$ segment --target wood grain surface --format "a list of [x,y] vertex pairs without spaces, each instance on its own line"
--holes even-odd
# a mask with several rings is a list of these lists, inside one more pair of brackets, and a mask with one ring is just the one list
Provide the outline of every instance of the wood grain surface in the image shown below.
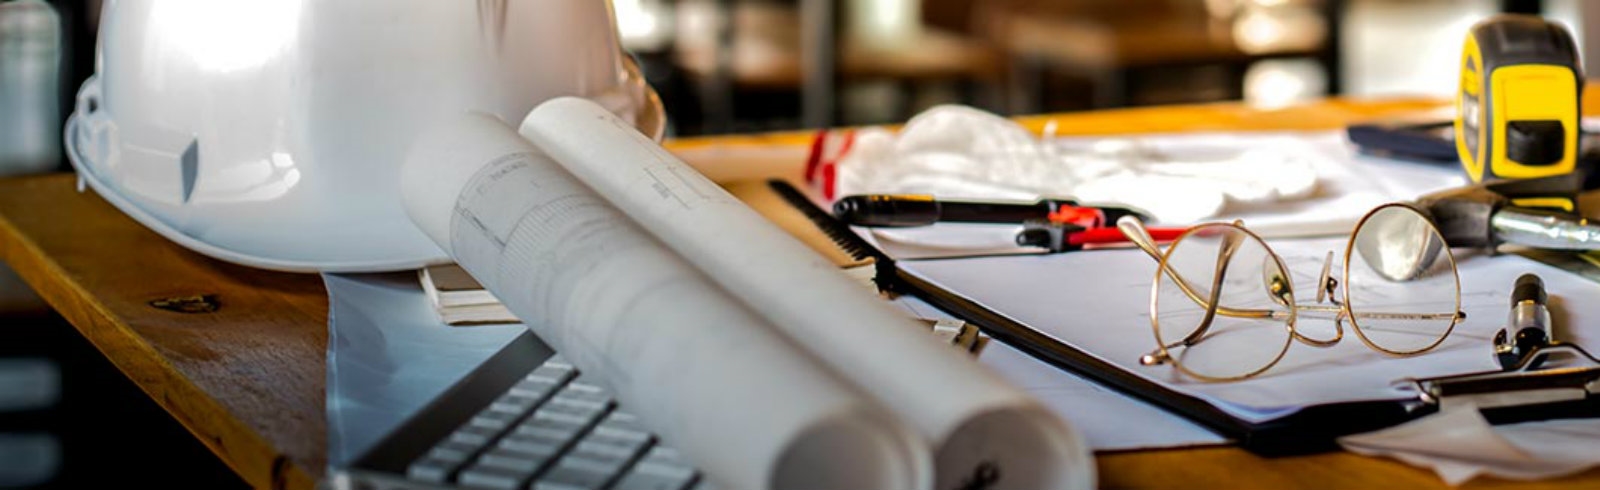
[[[120,213],[93,193],[78,193],[71,175],[0,179],[0,257],[147,393],[255,487],[313,488],[326,463],[325,368],[327,299],[318,276],[276,273],[237,266],[202,257],[163,239]],[[1433,474],[1391,461],[1338,453],[1266,460],[1234,448],[1217,448],[1109,453],[1097,458],[1103,488],[1444,488]],[[1036,132],[1053,123],[1056,134],[1336,128],[1351,121],[1412,115],[1448,106],[1437,99],[1399,99],[1378,101],[1333,100],[1278,110],[1259,110],[1234,103],[1135,109],[1018,118]],[[797,132],[687,139],[668,142],[670,148],[719,182],[798,174],[812,132]],[[1464,487],[1600,488],[1600,470],[1573,477],[1529,484],[1479,478]],[[212,295],[219,306],[213,313],[183,313],[151,307],[153,300]],[[1600,113],[1592,97],[1585,105],[1588,113]]]
[[[72,175],[59,174],[36,177],[0,179],[0,259],[6,262],[133,381],[253,486],[264,488],[311,488],[324,471],[326,446],[324,354],[327,340],[325,292],[318,276],[275,273],[215,261],[185,250],[132,221],[91,192],[77,193]],[[150,301],[211,295],[219,308],[209,313],[184,313],[152,307]]]

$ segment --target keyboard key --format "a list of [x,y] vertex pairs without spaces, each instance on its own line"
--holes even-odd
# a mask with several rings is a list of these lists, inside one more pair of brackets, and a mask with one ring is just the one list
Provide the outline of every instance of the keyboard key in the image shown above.
[[630,413],[619,410],[614,410],[602,421],[602,425],[607,427],[646,433],[651,432],[643,427],[637,416]]
[[563,390],[592,393],[597,393],[603,395],[609,396],[607,391],[598,383],[593,381],[587,376],[580,376],[571,381]]
[[586,427],[582,420],[576,420],[566,416],[541,416],[536,414],[514,429],[513,433],[535,437],[543,437],[564,442],[575,440]]
[[534,469],[518,470],[489,466],[485,466],[480,464],[463,471],[460,476],[459,482],[462,486],[500,490],[511,490],[519,488],[524,480],[532,476]]
[[609,443],[613,441],[597,440],[591,435],[578,443],[573,449],[574,453],[598,459],[611,460],[624,464],[633,459],[643,448],[646,441],[638,441],[632,442],[622,441],[618,444]]
[[563,355],[557,354],[551,357],[542,363],[543,365],[550,366],[561,367],[569,369],[575,369],[574,365],[565,359]]
[[582,425],[563,420],[556,420],[535,418],[529,420],[515,428],[511,435],[540,439],[555,445],[563,445],[575,439],[583,428]]
[[586,428],[593,422],[600,417],[602,411],[559,405],[545,405],[536,410],[533,416],[533,420],[548,420],[554,422],[575,425],[580,428]]
[[591,432],[590,438],[594,438],[615,444],[628,443],[641,443],[649,441],[651,437],[650,433],[645,432],[616,427],[603,422]]
[[603,410],[610,407],[612,403],[611,398],[601,393],[594,393],[578,390],[563,390],[555,395],[548,403],[555,404],[570,405],[576,407],[593,409],[594,410]]
[[546,381],[555,384],[560,384],[565,383],[577,375],[576,371],[572,368],[546,364],[539,367],[525,376],[524,380],[535,381]]
[[520,381],[507,391],[507,395],[530,398],[536,400],[541,400],[545,398],[555,391],[559,386],[559,384],[545,380],[526,380]]
[[[642,468],[637,465],[626,474],[626,475],[610,488],[614,490],[682,490],[694,481],[695,475],[693,470],[681,467],[674,466],[658,468]],[[666,468],[671,470],[662,471]]]
[[431,457],[425,457],[411,463],[408,467],[406,473],[408,478],[415,480],[434,483],[444,483],[450,474],[460,463]]
[[428,452],[427,457],[450,462],[463,463],[481,448],[481,445],[464,443],[459,441],[446,440],[434,447]]
[[614,448],[605,446],[591,446],[585,447],[581,442],[580,445],[573,447],[567,455],[569,459],[575,458],[598,467],[611,468],[610,472],[618,472],[630,461],[631,456]]
[[582,469],[595,472],[609,474],[613,476],[620,474],[628,462],[626,459],[600,456],[588,453],[569,452],[558,461],[558,466],[563,466]]
[[590,419],[599,419],[607,407],[588,404],[558,403],[553,400],[539,407],[538,411],[544,412],[565,413]]
[[[500,440],[496,445],[496,451],[504,450],[527,455],[531,458],[550,458],[558,455],[564,446],[562,442],[552,442],[545,440],[512,434]],[[538,460],[542,463],[543,459]]]
[[580,430],[587,428],[589,420],[584,417],[564,413],[536,411],[529,420],[536,423],[566,426],[575,426]]
[[610,393],[591,385],[584,384],[580,382],[575,382],[566,386],[557,393],[557,398],[576,399],[588,401],[597,403],[608,404],[613,401],[613,397]]
[[559,461],[555,467],[539,477],[533,488],[537,490],[542,490],[575,488],[586,489],[598,489],[608,482],[620,468],[616,466],[607,464],[597,464],[584,459],[570,456]]
[[538,404],[539,400],[534,398],[507,394],[507,396],[503,396],[490,404],[486,411],[504,412],[517,415],[521,415],[530,411]]
[[477,465],[529,472],[529,476],[556,456],[558,448],[547,446],[541,447],[529,446],[527,451],[503,447],[498,447],[483,454],[476,463]]
[[486,411],[478,414],[469,420],[468,425],[495,431],[501,431],[507,428],[520,417],[520,414],[513,414],[502,412],[490,411]]
[[476,446],[481,446],[485,445],[501,431],[470,425],[466,425],[461,427],[451,434],[448,440],[465,444]]
[[513,404],[530,406],[530,408],[538,405],[542,400],[541,398],[529,397],[508,392],[496,400],[498,401]]

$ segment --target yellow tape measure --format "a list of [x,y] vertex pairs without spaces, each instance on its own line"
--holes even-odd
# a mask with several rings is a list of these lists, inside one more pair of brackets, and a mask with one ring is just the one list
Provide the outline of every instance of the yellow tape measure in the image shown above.
[[[1467,36],[1463,49],[1461,77],[1454,128],[1457,150],[1463,167],[1473,182],[1497,179],[1527,179],[1566,174],[1575,171],[1578,153],[1580,103],[1583,77],[1574,40],[1566,28],[1533,15],[1497,15],[1474,25]],[[1572,208],[1571,196],[1551,196],[1567,201],[1557,207]]]

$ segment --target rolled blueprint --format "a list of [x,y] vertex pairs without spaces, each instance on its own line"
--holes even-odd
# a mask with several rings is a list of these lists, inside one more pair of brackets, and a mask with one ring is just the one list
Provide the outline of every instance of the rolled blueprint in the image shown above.
[[620,402],[703,469],[720,487],[733,489],[869,489],[928,488],[933,475],[926,446],[911,430],[851,385],[835,377],[759,317],[496,118],[468,114],[428,132],[413,146],[401,178],[404,204],[414,222],[542,338],[588,375],[613,389]]
[[1079,434],[1035,400],[970,359],[940,343],[880,298],[867,294],[829,262],[782,231],[670,153],[600,107],[580,98],[560,98],[545,102],[528,115],[518,131],[637,222],[842,375],[858,384],[933,443],[936,488],[1072,489],[1093,487],[1093,461]]

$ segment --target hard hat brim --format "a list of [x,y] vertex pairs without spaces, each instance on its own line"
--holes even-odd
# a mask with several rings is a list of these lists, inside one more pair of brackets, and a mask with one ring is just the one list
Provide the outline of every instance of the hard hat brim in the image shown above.
[[[81,183],[86,184],[105,200],[131,218],[165,238],[194,251],[216,259],[253,267],[290,272],[371,272],[413,269],[432,264],[451,262],[450,258],[408,221],[374,222],[358,240],[324,237],[353,237],[346,229],[317,229],[328,225],[326,221],[286,216],[278,218],[297,227],[296,239],[285,239],[261,227],[209,228],[197,234],[181,230],[126,197],[114,186],[101,179],[92,169],[88,156],[79,151],[77,143],[78,119],[75,113],[66,121],[64,142],[67,155]],[[376,235],[387,239],[373,239]]]

